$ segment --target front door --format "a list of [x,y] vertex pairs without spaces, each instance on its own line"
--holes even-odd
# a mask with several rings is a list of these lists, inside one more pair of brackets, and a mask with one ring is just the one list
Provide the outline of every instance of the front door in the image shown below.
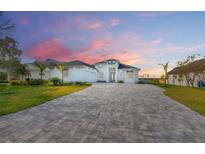
[[115,82],[115,72],[110,72],[110,82]]

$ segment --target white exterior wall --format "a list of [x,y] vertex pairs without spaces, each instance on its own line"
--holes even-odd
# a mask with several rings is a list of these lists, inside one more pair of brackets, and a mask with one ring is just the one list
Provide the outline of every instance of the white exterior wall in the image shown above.
[[61,74],[60,70],[55,67],[56,68],[51,69],[50,73],[50,77],[49,78],[57,77],[61,79],[62,77],[62,72]]
[[[176,85],[183,86],[187,86],[187,82],[185,76],[184,75],[180,78],[180,76],[178,75],[168,75],[168,84]],[[198,82],[199,78],[197,77],[195,78],[194,87],[198,87]],[[182,80],[180,82],[179,78],[180,79]],[[192,75],[194,74],[189,74]]]
[[86,67],[74,67],[67,70],[69,71],[65,72],[67,74],[64,74],[65,78],[64,76],[64,81],[76,81],[91,82],[96,82],[97,80],[97,70],[89,67],[84,66]]
[[125,79],[126,71],[121,69],[118,69],[117,74],[117,81],[125,81]]
[[[117,61],[115,64],[101,63],[95,65],[96,69],[98,69],[99,73],[98,71],[98,80],[101,81],[110,82],[109,75],[110,77],[109,72],[110,74],[109,69],[110,67],[111,69],[111,67],[115,69],[115,80],[116,82],[121,81],[123,81],[125,83],[133,83],[138,82],[138,73],[139,71],[135,69],[118,69],[119,64]],[[131,78],[130,79],[127,71],[130,71],[128,70],[133,71],[133,77]],[[104,78],[100,77],[103,72],[103,77]]]
[[[81,66],[77,67],[72,67],[67,70],[64,71],[64,78],[63,76],[64,81],[74,81],[91,82],[96,82],[97,80],[97,71],[96,69],[85,66]],[[62,75],[60,71],[56,68],[51,69],[47,68],[46,67],[45,74],[43,77],[44,80],[48,80],[54,77],[62,78]],[[40,79],[39,70],[37,67],[29,65],[28,69],[29,68],[31,72],[31,78],[36,79]]]
[[[123,70],[124,72],[124,82],[127,83],[134,83],[138,82],[138,72],[140,72],[134,69],[125,69]],[[131,73],[133,74],[130,76],[129,72],[126,72],[128,71],[132,71],[134,72],[130,72]]]
[[[98,71],[97,79],[100,81],[104,81],[109,82],[109,74],[108,63],[98,63],[100,64],[96,64],[95,67]],[[102,76],[103,73],[103,78]]]
[[[69,68],[64,71],[64,78],[63,76],[64,81],[71,81],[75,82],[76,81],[95,82],[99,80],[101,81],[110,82],[110,68],[115,70],[115,82],[122,81],[124,81],[124,83],[134,83],[138,81],[138,74],[139,70],[131,68],[127,69],[118,69],[119,65],[119,62],[118,64],[117,60],[115,64],[110,64],[107,62],[95,64],[95,68],[93,68],[86,66],[83,65],[75,66]],[[53,69],[46,68],[45,74],[43,77],[43,79],[48,80],[54,77],[62,78],[62,75],[60,71],[56,68],[51,68]],[[31,72],[31,78],[38,79],[40,78],[39,71],[39,70],[36,66],[32,65],[29,65],[28,68]],[[130,73],[126,71],[133,71],[133,75],[130,75]]]

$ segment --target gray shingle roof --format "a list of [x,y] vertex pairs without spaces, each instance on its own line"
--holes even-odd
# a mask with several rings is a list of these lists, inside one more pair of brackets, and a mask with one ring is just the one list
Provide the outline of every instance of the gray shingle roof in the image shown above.
[[83,65],[86,66],[93,68],[95,68],[94,65],[91,65],[84,62],[78,60],[67,62],[60,62],[56,60],[52,59],[48,59],[44,61],[37,61],[39,60],[33,62],[36,63],[44,63],[46,66],[51,68],[56,66],[56,64],[60,63],[64,63],[65,67],[66,69],[66,67],[77,66]]
[[168,72],[168,74],[182,74],[190,72],[196,72],[205,71],[205,58],[199,60],[197,60],[189,64],[178,67],[175,68]]
[[83,65],[93,68],[95,68],[94,65],[91,65],[81,61],[77,60],[76,61],[66,62],[65,61],[65,66],[76,66]]
[[141,70],[139,68],[128,65],[120,63],[118,67],[118,69],[126,69],[127,67],[127,69],[131,68],[132,69],[136,69]]

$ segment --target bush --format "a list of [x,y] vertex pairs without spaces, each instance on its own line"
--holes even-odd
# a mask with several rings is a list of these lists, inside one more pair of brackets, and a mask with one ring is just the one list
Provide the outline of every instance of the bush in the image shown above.
[[83,84],[89,86],[93,84],[86,82]]
[[123,83],[125,82],[121,80],[119,81],[117,82],[119,83]]
[[5,80],[0,80],[0,83],[9,83],[9,81]]
[[7,78],[7,73],[3,72],[0,72],[0,80],[6,80]]
[[13,80],[9,81],[10,84],[16,86],[28,85],[27,84],[27,82],[23,80]]
[[105,83],[106,81],[97,80],[97,82],[101,83]]
[[80,81],[76,81],[75,84],[80,85],[84,83]]
[[149,82],[146,80],[140,80],[136,83],[141,84],[147,84]]
[[80,85],[91,85],[91,83],[86,82],[76,81],[75,84]]
[[31,80],[27,80],[28,85],[41,85],[46,83],[46,81],[39,79],[29,79]]
[[66,86],[67,84],[68,86],[71,85],[76,84],[73,82],[65,82],[62,84]]
[[54,84],[52,85],[56,85],[55,86],[60,84],[61,82],[61,80],[57,77],[52,78],[50,81]]

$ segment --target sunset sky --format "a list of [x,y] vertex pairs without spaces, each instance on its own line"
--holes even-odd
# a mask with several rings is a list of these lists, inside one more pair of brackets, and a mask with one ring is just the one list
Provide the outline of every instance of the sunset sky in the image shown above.
[[42,60],[49,58],[65,61],[80,60],[92,64],[96,62],[110,58],[117,59],[126,64],[136,66],[142,69],[141,74],[152,74],[157,75],[161,73],[160,63],[170,62],[170,69],[175,66],[177,61],[183,59],[188,55],[196,53],[198,54],[205,55],[205,12],[5,12],[5,17],[9,18],[16,26],[16,30],[11,34],[19,43],[19,45],[23,52],[23,62],[30,62],[37,59]]

